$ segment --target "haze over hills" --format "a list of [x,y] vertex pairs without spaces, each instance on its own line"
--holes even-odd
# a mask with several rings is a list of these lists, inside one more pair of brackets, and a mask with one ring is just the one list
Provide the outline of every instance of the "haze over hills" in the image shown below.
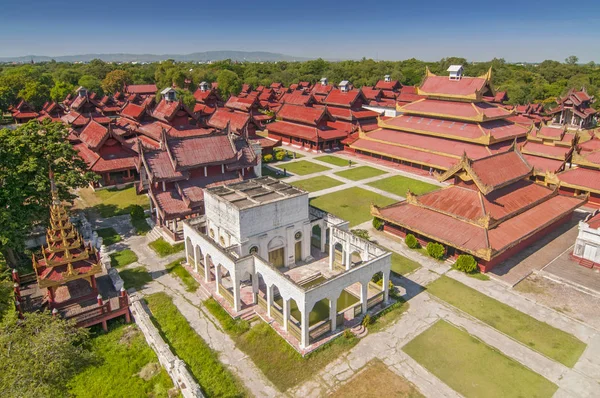
[[256,62],[265,61],[269,62],[280,61],[303,61],[311,58],[299,57],[277,53],[258,51],[246,52],[248,51],[224,51],[213,51],[197,52],[189,54],[142,54],[120,53],[92,54],[67,55],[63,56],[43,56],[33,55],[14,57],[0,57],[0,62],[10,62],[25,63],[33,61],[36,62],[48,62],[52,60],[59,62],[88,62],[94,59],[100,59],[106,62],[155,62],[168,59],[172,59],[176,61],[215,61],[229,59],[236,61],[245,61]]

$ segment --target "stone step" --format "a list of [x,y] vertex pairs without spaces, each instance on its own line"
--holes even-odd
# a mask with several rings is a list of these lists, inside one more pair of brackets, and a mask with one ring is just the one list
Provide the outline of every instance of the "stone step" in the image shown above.
[[239,318],[245,321],[251,322],[253,319],[257,318],[257,315],[255,311],[253,310],[251,311],[249,311],[243,314],[241,314],[243,315]]
[[581,259],[579,262],[579,264],[587,268],[593,268],[594,264],[594,262],[586,259]]

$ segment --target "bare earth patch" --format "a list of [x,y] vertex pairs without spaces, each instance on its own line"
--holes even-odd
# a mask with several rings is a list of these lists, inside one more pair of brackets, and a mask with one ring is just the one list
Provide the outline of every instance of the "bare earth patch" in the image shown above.
[[423,397],[411,382],[389,370],[385,364],[378,360],[372,360],[359,372],[345,384],[336,390],[330,397],[339,398],[350,398],[354,397],[359,398],[398,397],[411,398]]
[[161,365],[157,362],[151,362],[144,366],[140,371],[138,375],[141,379],[148,381],[161,372]]
[[583,292],[565,284],[558,283],[538,275],[532,274],[514,287],[514,289],[523,295],[533,300],[586,323],[596,328],[600,328],[600,298]]

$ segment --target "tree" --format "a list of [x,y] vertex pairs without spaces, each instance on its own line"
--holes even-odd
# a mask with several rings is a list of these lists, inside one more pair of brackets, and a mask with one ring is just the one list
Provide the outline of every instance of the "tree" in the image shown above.
[[183,101],[184,105],[186,105],[191,112],[193,112],[196,102],[196,100],[194,96],[190,91],[181,89],[176,90],[177,94],[177,98]]
[[26,83],[25,87],[19,91],[18,96],[24,100],[36,109],[38,110],[42,108],[42,107],[49,97],[50,90],[48,86],[39,82],[35,81],[31,81]]
[[477,269],[477,262],[472,255],[462,254],[458,256],[457,260],[453,266],[458,270],[467,273],[474,273]]
[[131,78],[128,72],[123,70],[115,70],[108,73],[102,81],[101,86],[105,93],[109,93],[113,94],[118,91],[122,90],[125,85],[130,83]]
[[53,318],[48,311],[41,313],[26,313],[23,320],[14,317],[7,317],[0,325],[0,390],[5,398],[18,397],[45,397],[66,396],[66,387],[69,379],[90,364],[94,363],[94,358],[92,354],[86,347],[85,343],[88,339],[88,331],[84,328],[76,328],[73,321],[66,321],[59,318]]
[[240,92],[241,88],[241,82],[238,75],[235,72],[227,70],[223,70],[218,74],[217,81],[218,85],[218,89],[222,97],[225,98],[229,97],[231,95],[236,95]]
[[569,65],[575,65],[577,64],[579,60],[577,56],[571,55],[565,59],[565,63]]
[[68,191],[73,188],[83,187],[98,177],[87,171],[87,165],[79,156],[67,139],[68,128],[61,123],[47,121],[40,123],[34,120],[13,130],[4,129],[0,131],[0,251],[12,267],[17,266],[19,259],[19,253],[23,248],[24,240],[34,225],[47,222],[48,208],[51,203],[49,171],[51,165],[61,199],[71,200],[75,197]]
[[93,76],[89,75],[85,75],[80,78],[78,82],[79,86],[81,86],[85,87],[88,91],[92,92],[96,92],[99,95],[103,95],[103,93],[101,85],[101,81],[97,78]]
[[430,257],[440,260],[444,257],[445,251],[444,246],[438,243],[434,242],[429,242],[426,247],[427,252]]
[[54,86],[50,91],[50,97],[53,101],[58,102],[62,101],[66,98],[68,94],[74,91],[75,87],[71,84],[67,82],[59,81]]

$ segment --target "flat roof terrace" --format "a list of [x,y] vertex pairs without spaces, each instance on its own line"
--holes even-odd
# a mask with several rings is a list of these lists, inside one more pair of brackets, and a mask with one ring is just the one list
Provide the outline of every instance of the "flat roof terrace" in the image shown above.
[[208,192],[235,206],[239,209],[244,209],[291,198],[302,195],[309,194],[303,190],[268,176],[231,184],[224,185],[207,189]]

